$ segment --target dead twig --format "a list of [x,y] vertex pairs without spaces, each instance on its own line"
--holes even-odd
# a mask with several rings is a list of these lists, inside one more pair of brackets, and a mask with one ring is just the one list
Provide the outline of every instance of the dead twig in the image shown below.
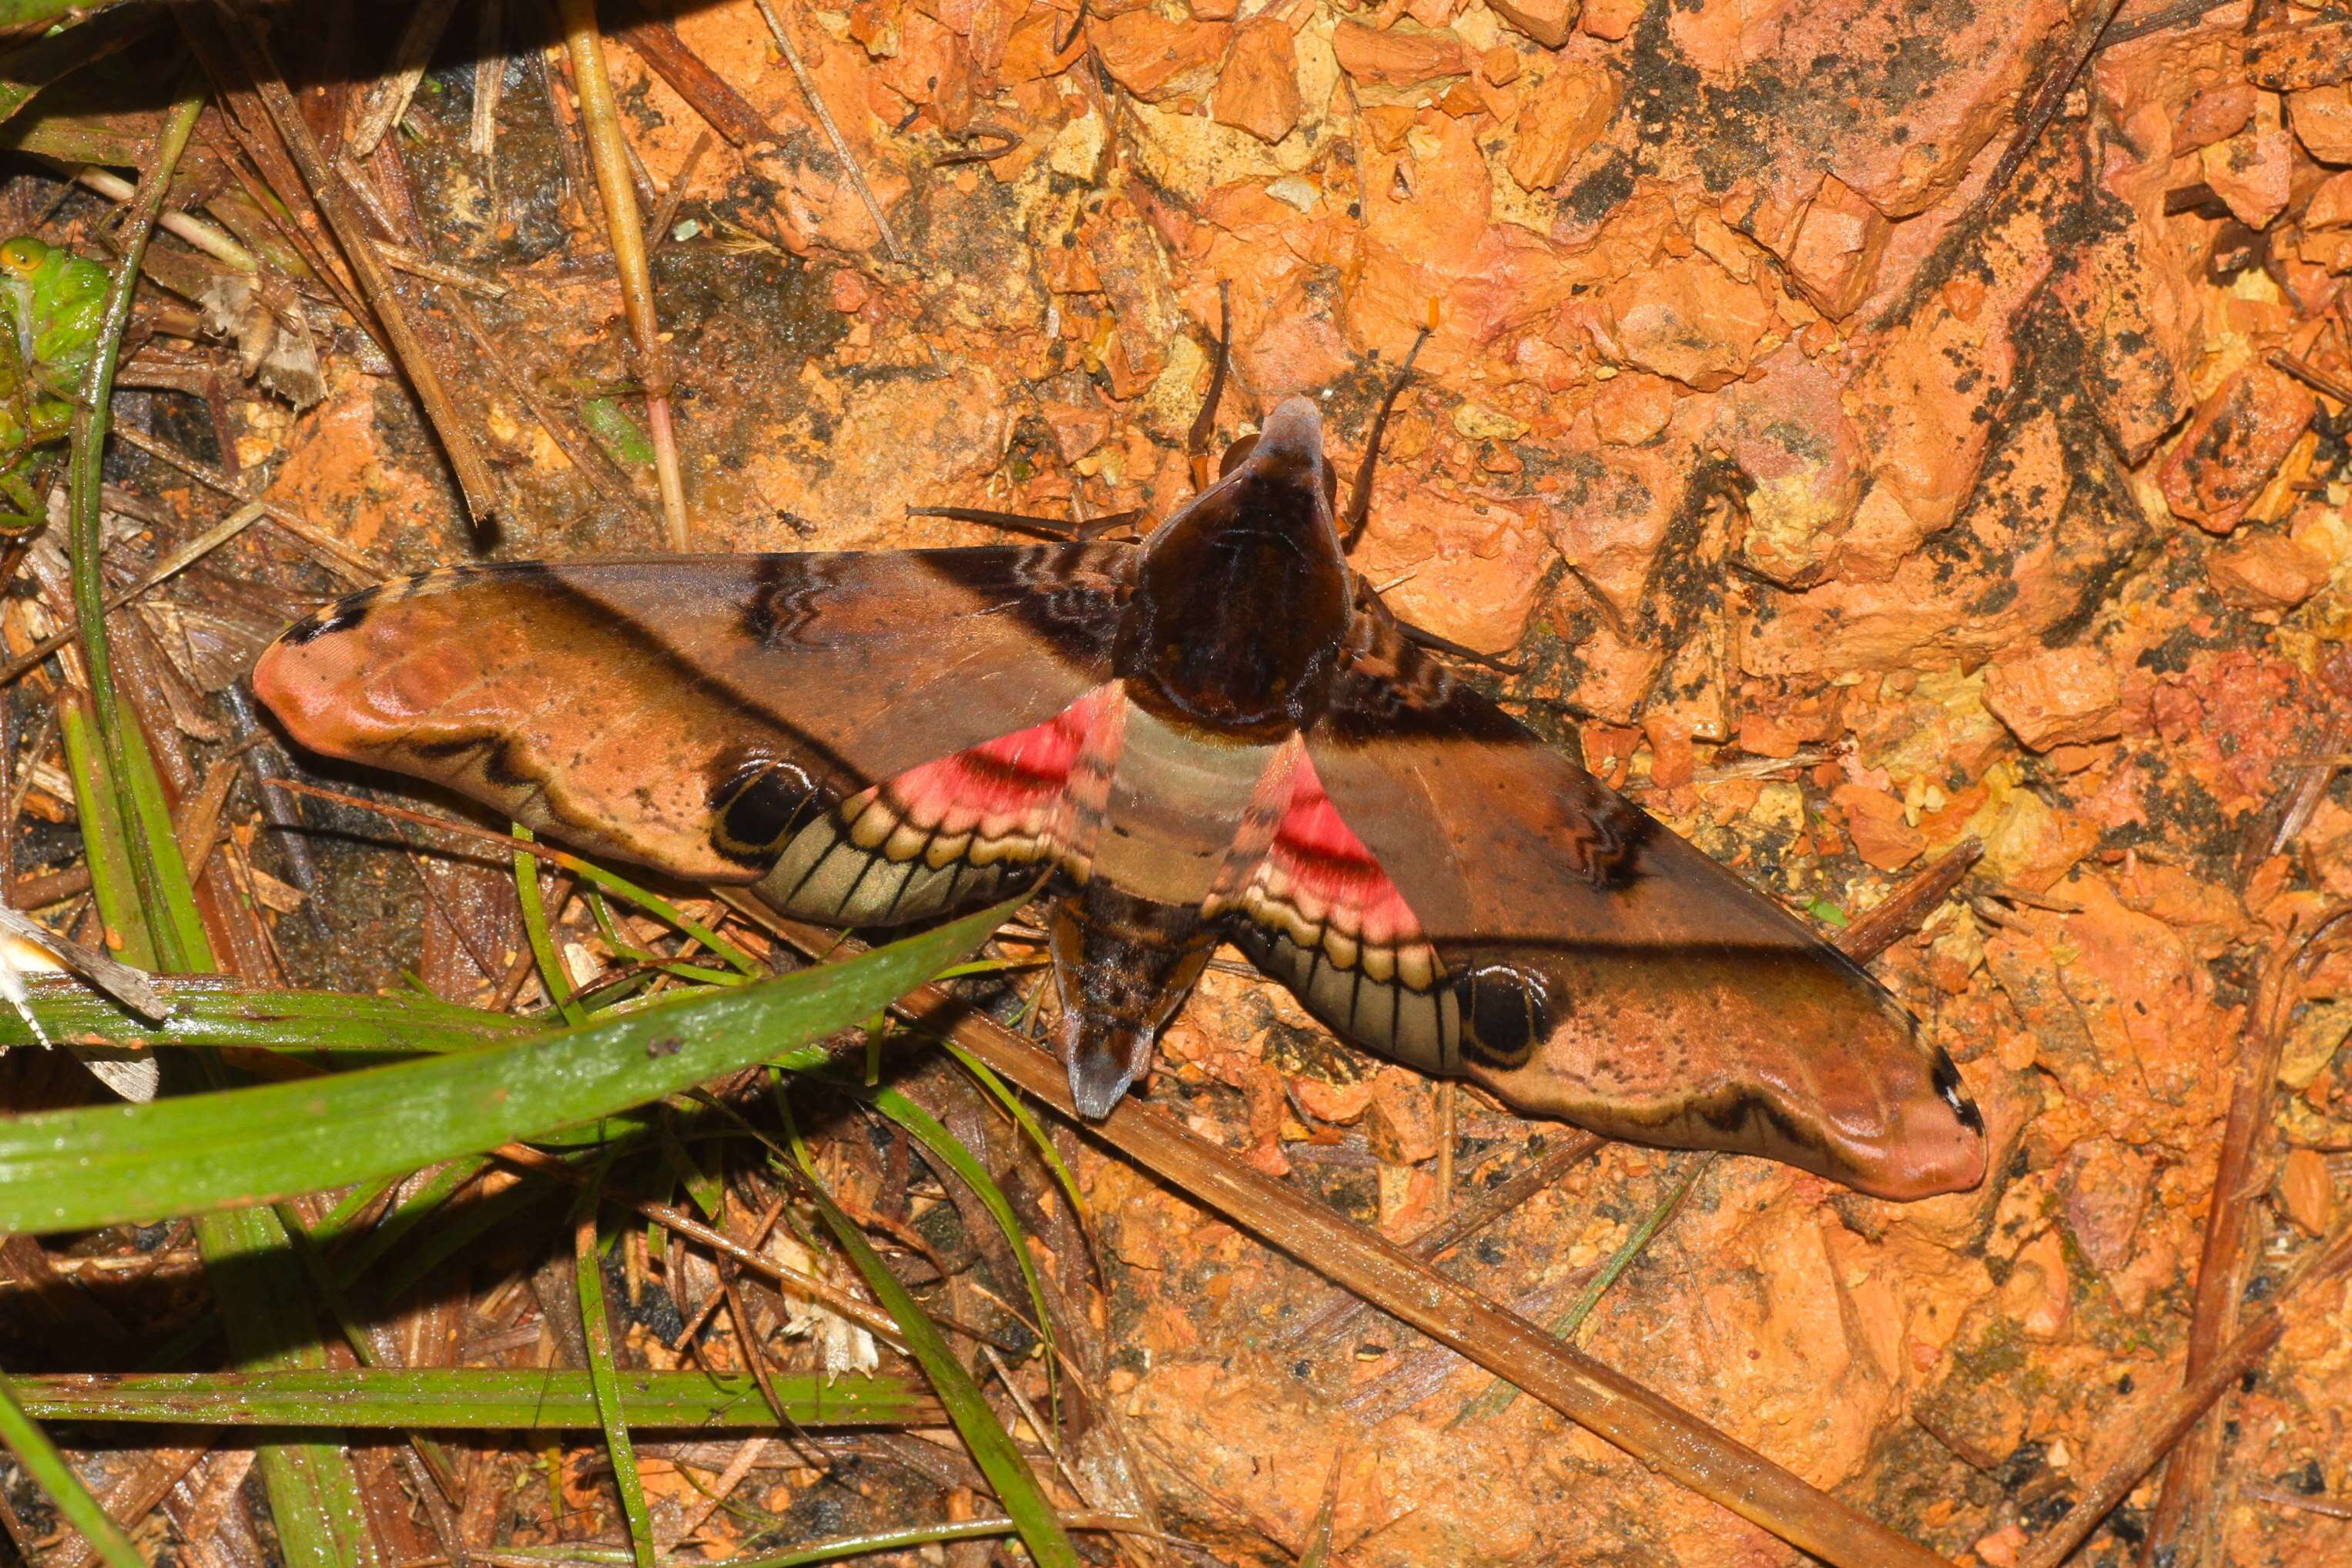
[[2108,0],[2079,23],[2077,36],[2069,51],[2042,81],[2019,130],[1973,204],[1979,211],[2004,191],[2056,117],[2069,91],[2123,5],[2123,0]]
[[[2257,1179],[2263,1140],[2270,1129],[2277,1071],[2300,979],[2326,933],[2352,911],[2341,907],[2282,941],[2267,968],[2246,1021],[2215,1173],[2200,1263],[2185,1363],[2187,1378],[2195,1384],[2234,1333],[2259,1244],[2255,1201],[2263,1184]],[[2169,1544],[2196,1538],[2205,1527],[2221,1435],[2215,1425],[2190,1433],[2167,1461],[2160,1496],[2144,1542],[2145,1561],[2154,1561]]]
[[264,40],[228,8],[228,0],[214,0],[226,20],[227,32],[263,108],[278,132],[317,207],[316,215],[297,212],[298,226],[323,217],[352,268],[355,279],[440,440],[475,524],[483,526],[500,510],[496,479],[415,329],[347,184],[315,141]]
[[1973,837],[1965,838],[1864,914],[1836,937],[1835,945],[1856,963],[1868,963],[1920,926],[1949,896],[1982,857],[1983,845]]
[[635,52],[715,131],[738,150],[767,145],[778,140],[775,131],[757,110],[685,45],[668,20],[646,15],[639,5],[637,19],[625,24],[614,36]]
[[391,75],[380,78],[344,138],[346,153],[355,161],[367,157],[385,134],[407,113],[457,0],[423,0],[412,13],[395,46]]
[[[1406,1244],[1408,1252],[1424,1261],[1432,1261],[1556,1184],[1570,1170],[1591,1158],[1608,1142],[1594,1133],[1578,1132],[1559,1148],[1550,1151]],[[1284,1344],[1303,1349],[1336,1340],[1367,1306],[1360,1298],[1341,1294],[1328,1307],[1306,1319],[1281,1337]]]
[[782,54],[825,133],[848,178],[872,218],[891,258],[903,265],[912,260],[898,238],[880,203],[875,195],[847,141],[832,116],[785,26],[769,0],[757,0],[757,5]]
[[625,312],[632,335],[637,373],[644,385],[646,407],[668,547],[679,552],[688,548],[688,526],[669,398],[670,374],[661,335],[645,238],[644,220],[632,177],[625,139],[612,90],[593,0],[561,0],[561,12],[572,64],[573,83],[619,276]]
[[385,581],[392,574],[383,567],[285,505],[266,500],[255,501],[243,487],[218,469],[134,429],[118,426],[112,433],[115,438],[178,469],[221,494],[260,506],[266,518],[308,547],[320,562],[364,586]]
[[2352,1267],[2352,1224],[2347,1224],[2315,1252],[2308,1254],[2271,1302],[2199,1371],[2186,1374],[2184,1385],[2142,1417],[2117,1424],[2116,1429],[2137,1434],[2130,1447],[2109,1466],[2021,1561],[2018,1568],[2060,1568],[2095,1528],[2168,1451],[2172,1451],[2220,1395],[2261,1363],[2284,1331],[2288,1310],[2305,1292]]

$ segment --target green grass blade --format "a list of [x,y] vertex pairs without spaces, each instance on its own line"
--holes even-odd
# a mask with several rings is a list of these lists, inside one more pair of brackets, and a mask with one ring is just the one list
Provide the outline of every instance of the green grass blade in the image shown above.
[[1026,1235],[1004,1194],[974,1153],[926,1110],[898,1089],[885,1087],[869,1094],[877,1110],[896,1122],[956,1173],[985,1207],[1004,1238],[1021,1271],[1030,1297],[1038,1330],[1049,1351],[1045,1363],[1050,1397],[1057,1402],[1054,1331],[1041,1279],[1028,1247]]
[[59,698],[60,731],[94,895],[103,926],[121,943],[114,955],[133,967],[152,971],[156,965],[156,954],[149,936],[126,845],[128,835],[121,818],[120,797],[86,701],[79,692],[66,691]]
[[979,944],[1014,908],[1012,901],[839,964],[814,967],[763,983],[664,1002],[593,1023],[461,1052],[321,1078],[117,1106],[39,1113],[0,1122],[0,1233],[78,1229],[274,1200],[485,1152],[506,1142],[590,1121],[787,1051],[870,1015]]
[[1083,1219],[1088,1211],[1076,1180],[1055,1147],[1048,1133],[1016,1091],[982,1061],[951,1040],[940,1037],[939,1042],[960,1065],[996,1098],[1023,1131],[1058,1182],[1075,1215]]
[[[34,1013],[53,1038],[76,1044],[287,1050],[414,1055],[465,1049],[527,1034],[541,1026],[533,1021],[442,1002],[422,995],[366,996],[319,992],[248,990],[233,979],[213,976],[161,976],[154,982],[173,1011],[160,1025],[143,1020],[74,977],[27,977]],[[0,1010],[0,1047],[35,1043],[29,1030],[13,1010]]]
[[1019,1529],[1021,1539],[1036,1568],[1077,1568],[1080,1561],[1052,1505],[1011,1436],[937,1328],[877,1254],[855,1223],[835,1205],[818,1182],[806,1149],[795,1128],[791,1134],[792,1148],[806,1188],[834,1235],[885,1309],[899,1325],[908,1346],[932,1384],[968,1450]]
[[597,1182],[591,1182],[579,1205],[575,1228],[574,1277],[589,1364],[590,1381],[614,1480],[622,1503],[636,1568],[655,1568],[656,1550],[652,1524],[630,1435],[606,1305],[595,1223]]
[[[276,1214],[266,1207],[200,1215],[195,1227],[218,1313],[228,1329],[232,1352],[241,1370],[257,1372],[289,1369],[325,1372],[328,1361],[288,1235]],[[261,1446],[257,1461],[289,1568],[373,1568],[380,1561],[350,1458],[334,1442],[273,1442]]]
[[167,110],[119,240],[119,256],[74,416],[68,472],[68,532],[73,595],[95,728],[117,792],[127,857],[155,953],[163,967],[176,973],[209,972],[215,967],[154,764],[135,720],[123,712],[116,690],[106,622],[106,590],[102,573],[101,479],[115,374],[144,254],[173,174],[205,103],[201,93],[191,89]]
[[[114,375],[144,253],[205,100],[192,88],[167,109],[116,244],[119,255],[74,418],[68,471],[68,535],[73,594],[89,688],[90,725],[111,777],[117,809],[108,821],[136,888],[141,927],[154,966],[180,973],[210,973],[217,967],[147,740],[116,692],[107,627],[102,565],[101,482]],[[323,1352],[278,1217],[266,1210],[205,1215],[195,1226],[215,1300],[236,1360],[247,1367],[323,1364]],[[288,1568],[373,1568],[379,1558],[348,1456],[331,1443],[262,1444],[257,1460]],[[231,1096],[200,1096],[138,1109],[204,1103]],[[220,1068],[207,1056],[204,1068],[216,1079]]]
[[107,1513],[10,1389],[7,1379],[0,1378],[0,1438],[58,1508],[64,1520],[87,1539],[110,1568],[145,1568],[145,1563],[121,1527]]
[[92,19],[68,18],[66,26],[52,34],[22,45],[0,58],[0,121],[12,117],[43,89],[73,71],[112,55],[146,31],[152,16],[120,11]]
[[[573,987],[550,929],[538,879],[539,858],[519,848],[512,854],[512,869],[527,939],[549,998],[567,1023],[575,1026],[586,1023],[587,1015],[575,997]],[[527,841],[533,837],[527,828],[517,823],[511,829],[515,836]]]
[[[595,1431],[602,1424],[590,1373],[572,1370],[457,1368],[43,1375],[11,1380],[27,1415],[37,1420],[296,1428]],[[620,1370],[616,1386],[633,1429],[670,1431],[773,1429],[775,1419],[751,1376]],[[940,1418],[937,1403],[917,1381],[889,1373],[837,1374],[772,1373],[778,1396],[795,1424],[806,1427],[928,1425]]]
[[[1572,1337],[1604,1296],[1679,1208],[1700,1176],[1713,1164],[1717,1153],[1709,1152],[1689,1159],[1679,1178],[1613,1252],[1574,1302],[1550,1326],[1551,1334],[1563,1340]],[[1520,1390],[1499,1378],[1476,1400],[1466,1405],[1451,1425],[1496,1416],[1508,1410]]]
[[563,850],[551,847],[546,851],[546,859],[575,874],[591,885],[623,899],[697,942],[748,976],[761,977],[770,973],[751,954],[702,923],[693,920],[670,902],[613,872]]

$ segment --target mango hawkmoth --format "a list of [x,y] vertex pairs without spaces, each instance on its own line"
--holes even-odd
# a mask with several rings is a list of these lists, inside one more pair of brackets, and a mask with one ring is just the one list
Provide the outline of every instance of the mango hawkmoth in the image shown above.
[[1104,1117],[1139,1075],[1219,942],[1230,941],[1344,1040],[1432,1073],[1465,1076],[1513,1107],[1636,1141],[1761,1152],[1884,1196],[1913,1197],[1974,1185],[1985,1168],[1983,1125],[1951,1061],[1861,968],[1458,680],[1347,564],[1316,405],[1290,398],[1202,492],[1142,539],[889,552],[649,558],[457,567],[361,593],[294,626],[262,658],[255,685],[296,739],[320,752],[438,781],[574,846],[699,881],[748,883],[786,914],[846,927],[922,921],[1034,886],[1048,894],[1062,1051],[1077,1108]]

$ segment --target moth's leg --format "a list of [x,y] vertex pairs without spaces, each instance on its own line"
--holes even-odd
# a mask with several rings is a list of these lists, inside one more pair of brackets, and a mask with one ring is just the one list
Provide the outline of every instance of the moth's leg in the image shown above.
[[[1418,333],[1401,368],[1385,392],[1368,435],[1366,445],[1352,487],[1349,507],[1341,521],[1340,535],[1343,551],[1351,551],[1360,541],[1368,522],[1372,481],[1384,427],[1394,403],[1411,379],[1413,364],[1431,331],[1425,325]],[[1407,631],[1418,640],[1423,635]]]
[[1427,650],[1485,668],[1504,675],[1517,675],[1524,672],[1524,666],[1481,653],[1439,635],[1400,619],[1397,624],[1399,630],[1407,640]]
[[1187,450],[1196,490],[1207,489],[1212,478],[1209,447],[1214,434],[1215,415],[1230,366],[1230,326],[1229,285],[1221,279],[1219,287],[1220,325],[1212,382],[1202,405],[1187,436]]
[[974,508],[908,508],[906,515],[937,517],[1001,528],[1058,542],[1086,542],[1135,524],[1146,515],[1143,509],[1129,509],[1076,522],[1032,515]]

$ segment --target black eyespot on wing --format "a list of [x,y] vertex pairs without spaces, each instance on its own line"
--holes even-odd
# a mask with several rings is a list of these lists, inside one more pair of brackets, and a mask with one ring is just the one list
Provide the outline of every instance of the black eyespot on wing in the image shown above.
[[1981,1137],[1985,1132],[1985,1125],[1979,1108],[1966,1095],[1964,1082],[1957,1067],[1948,1053],[1938,1048],[1931,1079],[1934,1088],[1951,1108],[1962,1125]]
[[835,803],[832,793],[798,763],[771,757],[749,756],[723,763],[708,798],[713,813],[712,845],[721,853],[746,865],[762,866],[776,856],[793,834]]
[[1543,978],[1503,963],[1481,963],[1468,967],[1452,980],[1461,1016],[1464,1049],[1491,1066],[1508,1069],[1524,1064],[1552,1028],[1552,1002]]

